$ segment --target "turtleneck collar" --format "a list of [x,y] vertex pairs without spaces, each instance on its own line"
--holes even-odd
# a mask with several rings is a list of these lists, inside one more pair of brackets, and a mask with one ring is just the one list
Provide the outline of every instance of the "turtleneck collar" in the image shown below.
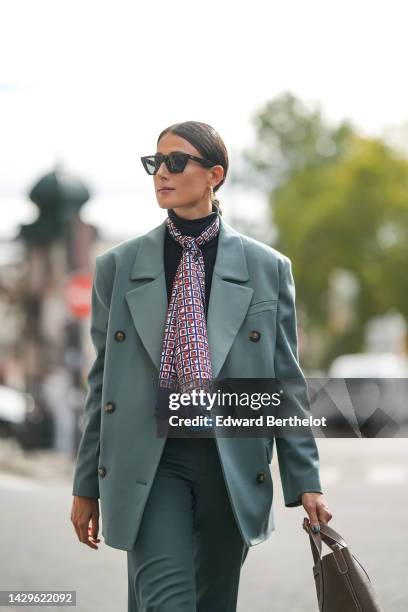
[[176,212],[172,209],[168,209],[168,216],[171,220],[176,226],[183,235],[197,236],[201,234],[204,230],[207,227],[213,222],[219,213],[217,207],[212,203],[212,212],[205,216],[200,218],[189,220],[191,219],[185,219],[176,214]]

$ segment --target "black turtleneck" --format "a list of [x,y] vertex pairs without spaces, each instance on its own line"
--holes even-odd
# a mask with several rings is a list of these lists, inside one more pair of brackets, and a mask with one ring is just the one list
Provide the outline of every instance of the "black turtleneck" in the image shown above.
[[[173,239],[166,226],[164,249],[164,259],[168,302],[170,301],[172,288],[174,279],[182,254],[183,249],[179,243]],[[212,208],[213,212],[203,217],[191,220],[185,219],[176,214],[173,209],[168,209],[168,216],[183,235],[198,236],[214,221],[218,214],[216,206],[213,203]],[[201,247],[204,260],[205,274],[205,311],[207,316],[208,307],[213,271],[217,250],[219,232],[217,235]]]

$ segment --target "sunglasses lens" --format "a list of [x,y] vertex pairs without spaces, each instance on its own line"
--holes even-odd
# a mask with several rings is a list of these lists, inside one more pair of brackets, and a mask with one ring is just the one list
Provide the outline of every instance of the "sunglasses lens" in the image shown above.
[[188,159],[186,155],[182,153],[171,153],[169,157],[170,157],[171,172],[175,172],[174,173],[183,171],[186,165],[187,159]]
[[144,160],[144,166],[147,172],[152,175],[155,174],[157,166],[155,156],[151,156],[149,157],[145,157]]

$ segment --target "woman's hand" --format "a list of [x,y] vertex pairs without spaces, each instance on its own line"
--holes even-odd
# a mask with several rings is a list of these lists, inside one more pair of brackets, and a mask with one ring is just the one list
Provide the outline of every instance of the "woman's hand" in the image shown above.
[[[90,547],[97,550],[98,548],[94,542],[100,542],[100,539],[97,538],[99,529],[99,509],[98,498],[94,498],[78,496],[74,496],[71,514],[71,521],[73,524],[79,540]],[[90,540],[91,537],[93,541]]]
[[309,518],[309,521],[305,518],[306,525],[311,527],[312,531],[317,532],[320,530],[320,523],[327,523],[332,519],[332,514],[329,510],[324,500],[322,493],[316,492],[306,492],[302,494],[301,500],[304,508],[308,514]]

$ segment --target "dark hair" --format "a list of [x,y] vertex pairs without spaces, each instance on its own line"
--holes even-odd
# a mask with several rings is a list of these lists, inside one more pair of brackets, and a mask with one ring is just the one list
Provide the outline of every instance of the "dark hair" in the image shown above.
[[[227,175],[229,163],[227,149],[221,137],[216,130],[206,123],[194,121],[188,121],[184,122],[178,123],[169,126],[160,133],[157,141],[157,145],[161,138],[167,133],[173,133],[183,138],[189,142],[200,152],[202,156],[210,161],[214,162],[214,165],[221,165],[224,170],[224,177],[213,189],[215,193],[222,185],[225,181]],[[217,199],[216,204],[219,210],[220,214],[222,214],[221,208]]]

